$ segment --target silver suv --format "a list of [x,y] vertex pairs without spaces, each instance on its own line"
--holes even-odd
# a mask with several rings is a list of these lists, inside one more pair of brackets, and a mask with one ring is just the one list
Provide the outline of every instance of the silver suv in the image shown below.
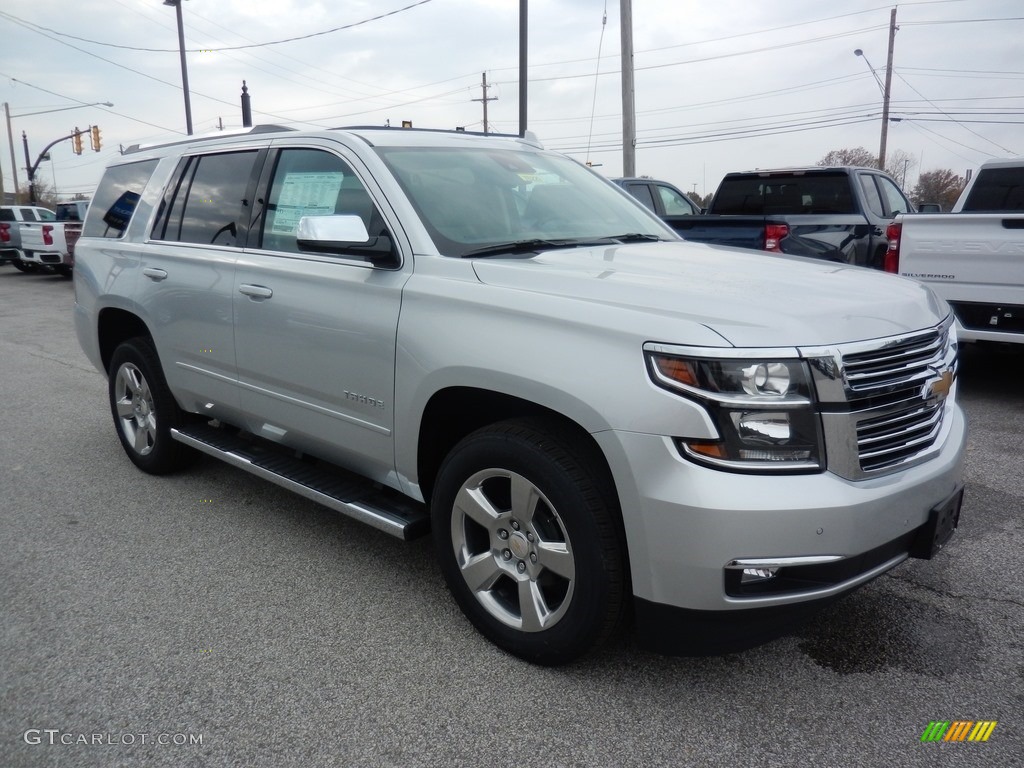
[[107,169],[87,214],[74,272],[76,330],[85,353],[107,377],[114,427],[129,459],[147,473],[170,473],[201,451],[404,539],[432,532],[441,571],[462,611],[484,635],[513,654],[544,665],[572,660],[631,621],[642,642],[665,653],[734,651],[784,632],[794,620],[913,557],[932,557],[954,533],[961,504],[965,422],[956,400],[957,342],[948,307],[917,282],[856,268],[685,243],[631,196],[579,163],[524,138],[377,128],[300,132],[265,127],[236,135],[132,149]]

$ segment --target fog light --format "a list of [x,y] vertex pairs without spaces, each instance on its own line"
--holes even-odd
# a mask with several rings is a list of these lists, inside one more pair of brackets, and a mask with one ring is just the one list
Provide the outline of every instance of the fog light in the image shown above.
[[745,568],[742,572],[740,583],[742,585],[765,582],[775,577],[779,568]]

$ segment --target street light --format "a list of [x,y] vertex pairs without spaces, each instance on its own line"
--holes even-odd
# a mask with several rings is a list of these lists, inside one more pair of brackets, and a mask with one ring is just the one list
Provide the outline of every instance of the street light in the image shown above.
[[[20,192],[17,174],[17,167],[11,122],[12,117],[9,104],[4,102],[4,108],[8,135],[13,178],[16,197]],[[50,113],[51,112],[62,111],[86,107],[97,106],[114,107],[113,103],[108,101],[88,104],[83,103],[67,107],[22,114],[18,115],[14,115],[14,117],[24,117]],[[3,193],[2,181],[2,177],[0,177],[0,193]]]
[[870,61],[861,49],[857,48],[853,53],[858,56],[862,56],[867,67],[882,93],[882,137],[879,142],[879,170],[884,171],[886,167],[886,141],[889,137],[889,94],[891,70],[886,70],[886,81],[884,86],[879,75],[871,65]]
[[193,133],[188,78],[181,3],[183,0],[164,0],[163,5],[175,7],[177,23],[184,101],[187,134],[192,135]]

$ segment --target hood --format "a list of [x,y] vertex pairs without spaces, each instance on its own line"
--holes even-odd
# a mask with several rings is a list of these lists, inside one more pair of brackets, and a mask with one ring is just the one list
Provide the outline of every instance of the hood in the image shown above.
[[[474,261],[477,277],[487,285],[537,293],[567,296],[599,305],[644,308],[666,320],[681,320],[706,326],[737,347],[821,346],[888,336],[937,325],[948,313],[948,306],[921,283],[869,269],[753,251],[685,242],[660,242],[545,251],[529,258],[487,258]],[[686,343],[686,339],[673,339],[657,333],[649,339],[669,343]]]

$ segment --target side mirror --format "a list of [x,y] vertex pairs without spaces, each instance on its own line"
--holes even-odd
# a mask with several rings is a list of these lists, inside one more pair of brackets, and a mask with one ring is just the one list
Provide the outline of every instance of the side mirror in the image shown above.
[[303,216],[299,221],[296,234],[298,247],[303,251],[332,254],[346,254],[365,258],[371,262],[383,265],[397,265],[397,259],[390,236],[386,235],[370,236],[362,219],[355,215],[329,215],[325,216]]

